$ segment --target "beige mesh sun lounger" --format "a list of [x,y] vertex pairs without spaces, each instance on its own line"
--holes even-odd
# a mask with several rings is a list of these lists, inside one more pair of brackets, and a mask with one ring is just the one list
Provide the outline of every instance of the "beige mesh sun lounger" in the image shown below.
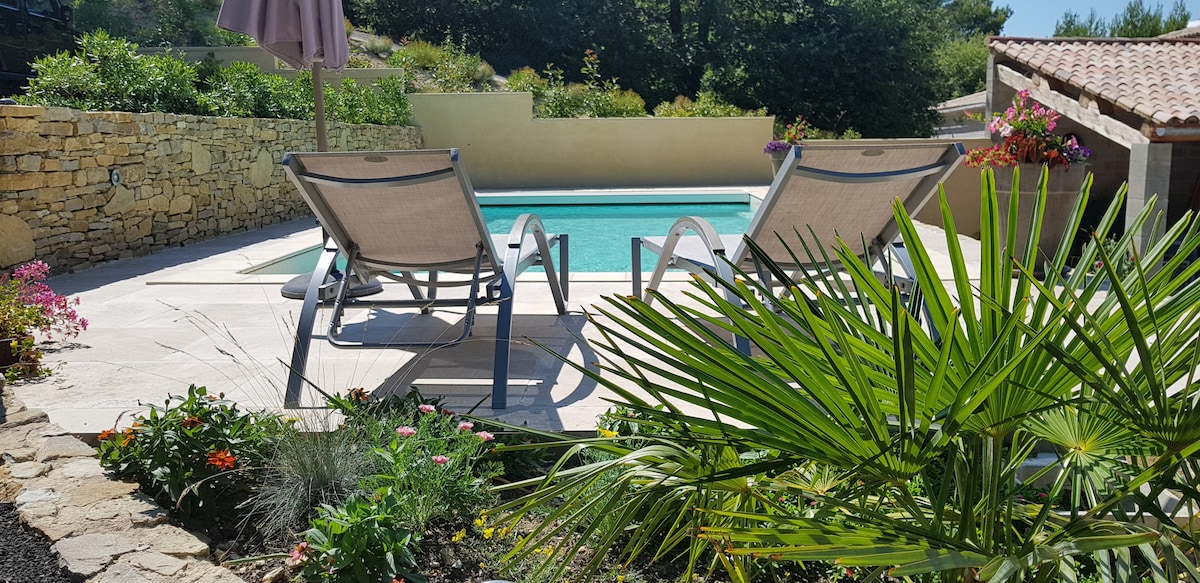
[[758,275],[769,288],[769,277],[752,262],[746,239],[754,241],[779,266],[791,272],[813,266],[796,265],[789,247],[801,260],[807,258],[797,232],[808,242],[818,241],[831,246],[839,235],[852,246],[862,237],[869,243],[867,252],[875,260],[888,262],[888,252],[899,233],[892,214],[891,202],[899,197],[911,216],[921,209],[942,181],[958,166],[965,151],[961,143],[942,144],[846,145],[830,143],[792,148],[745,234],[720,234],[702,217],[684,217],[675,222],[667,236],[645,237],[633,239],[633,295],[641,295],[640,250],[645,249],[659,256],[647,288],[657,289],[667,269],[684,269],[697,274],[711,273],[727,281],[733,281],[733,269],[718,257],[724,256],[748,273]]
[[[328,237],[323,252],[306,290],[291,362],[284,407],[298,407],[317,308],[331,307],[327,340],[338,347],[439,347],[459,343],[470,334],[477,306],[487,303],[499,306],[492,392],[492,408],[506,408],[514,285],[518,274],[532,265],[544,266],[558,313],[565,314],[567,293],[566,236],[547,234],[536,214],[521,215],[507,235],[490,235],[473,191],[456,149],[376,152],[289,153],[284,161],[286,171],[316,215]],[[461,335],[451,340],[423,341],[349,339],[342,336],[342,315],[347,308],[389,308],[412,308],[424,313],[439,307],[465,307]],[[373,300],[350,297],[350,288],[368,283],[375,275],[406,284],[414,299]],[[336,282],[336,295],[328,301],[322,292],[340,254],[346,258],[345,276]],[[439,298],[438,287],[469,286],[466,298]],[[555,271],[550,249],[560,242],[561,274]],[[470,275],[440,278],[439,273]]]

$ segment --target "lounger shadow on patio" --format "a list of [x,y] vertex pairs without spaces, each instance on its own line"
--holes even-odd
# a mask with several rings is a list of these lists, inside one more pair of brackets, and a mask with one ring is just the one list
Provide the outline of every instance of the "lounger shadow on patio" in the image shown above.
[[[299,406],[317,309],[331,308],[327,338],[332,345],[345,348],[435,348],[457,344],[468,339],[478,306],[495,304],[498,309],[492,390],[492,409],[506,408],[514,290],[517,275],[534,264],[544,267],[558,314],[566,313],[567,286],[566,235],[547,234],[537,214],[520,215],[507,235],[490,235],[457,149],[372,152],[290,153],[284,160],[285,168],[328,235],[323,251],[306,290],[295,339],[284,406],[292,409]],[[346,309],[408,308],[424,314],[442,307],[463,308],[461,333],[454,339],[402,340],[402,329],[392,336],[350,339],[344,336],[341,323]],[[349,288],[369,282],[376,275],[406,285],[413,299],[373,299],[348,297]],[[339,255],[346,257],[345,276],[338,280],[331,301],[323,298],[323,289]],[[438,297],[439,287],[468,287],[465,297]],[[550,250],[558,244],[561,271],[556,271]]]

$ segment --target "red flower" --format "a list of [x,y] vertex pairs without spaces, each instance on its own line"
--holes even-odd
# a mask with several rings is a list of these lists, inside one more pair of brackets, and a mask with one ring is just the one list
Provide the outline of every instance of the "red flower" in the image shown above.
[[234,468],[237,460],[236,456],[232,455],[227,448],[223,450],[215,450],[209,453],[207,457],[207,465],[213,466],[222,470],[226,470]]

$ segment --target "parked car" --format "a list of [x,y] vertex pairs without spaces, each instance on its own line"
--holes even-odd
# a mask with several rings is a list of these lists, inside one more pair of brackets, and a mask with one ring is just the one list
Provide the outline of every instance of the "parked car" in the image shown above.
[[33,73],[31,63],[39,57],[65,50],[74,50],[76,46],[72,24],[72,10],[65,0],[0,0],[0,96],[19,92],[20,88]]

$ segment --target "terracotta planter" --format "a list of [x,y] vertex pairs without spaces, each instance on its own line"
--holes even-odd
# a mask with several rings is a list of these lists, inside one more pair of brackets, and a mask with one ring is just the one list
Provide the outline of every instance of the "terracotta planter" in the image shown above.
[[[1046,206],[1038,242],[1038,260],[1033,267],[1036,274],[1042,275],[1045,261],[1053,257],[1061,240],[1066,236],[1074,237],[1074,233],[1065,233],[1080,189],[1087,174],[1087,165],[1078,164],[1065,171],[1062,167],[1051,168],[1048,175]],[[1042,165],[1024,163],[1018,166],[1020,178],[1018,206],[1017,240],[1017,251],[1012,255],[1020,259],[1025,253]],[[1006,218],[1009,211],[1009,200],[1013,182],[1014,167],[995,168],[996,189],[1002,236],[1006,236]]]

